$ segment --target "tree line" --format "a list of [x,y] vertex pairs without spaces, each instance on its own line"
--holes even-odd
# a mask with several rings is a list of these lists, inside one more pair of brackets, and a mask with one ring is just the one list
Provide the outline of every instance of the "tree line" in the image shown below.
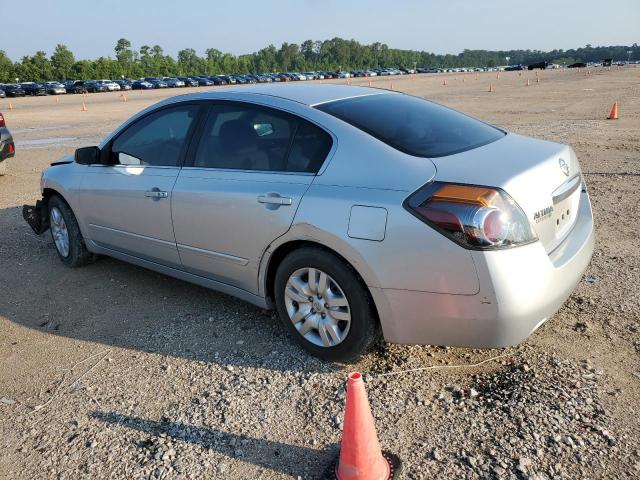
[[322,41],[307,40],[301,44],[283,43],[280,48],[270,45],[253,53],[236,56],[213,48],[206,49],[202,57],[192,48],[180,50],[176,58],[165,54],[161,46],[144,45],[135,50],[129,40],[121,37],[114,47],[115,57],[102,57],[92,60],[77,60],[68,47],[62,44],[57,45],[49,58],[45,51],[38,51],[32,56],[24,56],[20,61],[12,62],[4,51],[0,50],[0,83],[9,83],[18,78],[22,81],[36,81],[107,78],[161,76],[298,71],[369,69],[391,67],[426,67],[439,68],[462,67],[489,67],[518,63],[526,64],[544,61],[556,63],[599,62],[606,58],[617,60],[627,60],[629,50],[633,51],[632,58],[638,54],[637,43],[630,46],[590,46],[566,50],[558,49],[546,52],[538,50],[513,50],[495,51],[466,49],[458,54],[436,54],[424,51],[396,49],[379,42],[365,45],[356,41],[338,38]]

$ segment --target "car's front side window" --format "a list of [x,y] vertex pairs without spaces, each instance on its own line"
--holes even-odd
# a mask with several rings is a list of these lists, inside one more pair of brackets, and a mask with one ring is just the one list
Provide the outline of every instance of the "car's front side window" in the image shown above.
[[201,139],[195,154],[194,167],[284,172],[316,173],[331,147],[331,137],[319,128],[302,119],[280,111],[246,104],[230,103],[213,105],[202,131]]
[[157,166],[179,166],[184,153],[187,136],[196,117],[199,107],[195,105],[185,105],[160,110],[151,114],[136,122],[119,135],[113,143],[111,150],[116,163],[128,165]]

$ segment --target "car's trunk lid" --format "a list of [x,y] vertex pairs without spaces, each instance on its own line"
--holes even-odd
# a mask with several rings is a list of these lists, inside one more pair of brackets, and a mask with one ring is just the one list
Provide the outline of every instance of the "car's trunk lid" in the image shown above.
[[504,138],[479,148],[449,156],[432,159],[438,171],[436,178],[443,181],[466,183],[502,188],[517,202],[529,219],[538,237],[548,253],[554,250],[570,232],[576,218],[580,196],[582,181],[579,163],[571,147],[557,143],[534,139],[509,133]]

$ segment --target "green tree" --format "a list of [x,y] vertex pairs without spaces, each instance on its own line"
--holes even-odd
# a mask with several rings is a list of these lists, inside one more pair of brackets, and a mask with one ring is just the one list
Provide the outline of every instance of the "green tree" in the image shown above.
[[134,62],[134,53],[131,47],[131,42],[124,38],[118,39],[118,41],[114,49],[116,54],[116,60],[120,63],[122,70],[128,74],[130,73],[132,66]]
[[15,71],[14,66],[12,62],[3,50],[0,50],[0,83],[10,83],[15,81]]
[[51,62],[55,78],[59,80],[66,80],[70,78],[75,60],[73,53],[63,44],[58,44],[55,49],[51,57]]

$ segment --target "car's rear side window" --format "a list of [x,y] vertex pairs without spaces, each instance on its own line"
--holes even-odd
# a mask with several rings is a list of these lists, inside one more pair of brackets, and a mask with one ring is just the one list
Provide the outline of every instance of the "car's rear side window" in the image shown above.
[[331,137],[321,129],[298,117],[278,110],[255,105],[235,102],[226,104],[213,105],[204,125],[193,163],[194,167],[282,172],[316,173],[319,169],[331,148],[332,142]]
[[345,99],[318,105],[316,108],[334,116],[366,132],[400,151],[416,156],[425,157],[440,157],[468,150],[493,142],[504,136],[504,132],[494,127],[456,111],[414,96],[395,93],[384,93]]

